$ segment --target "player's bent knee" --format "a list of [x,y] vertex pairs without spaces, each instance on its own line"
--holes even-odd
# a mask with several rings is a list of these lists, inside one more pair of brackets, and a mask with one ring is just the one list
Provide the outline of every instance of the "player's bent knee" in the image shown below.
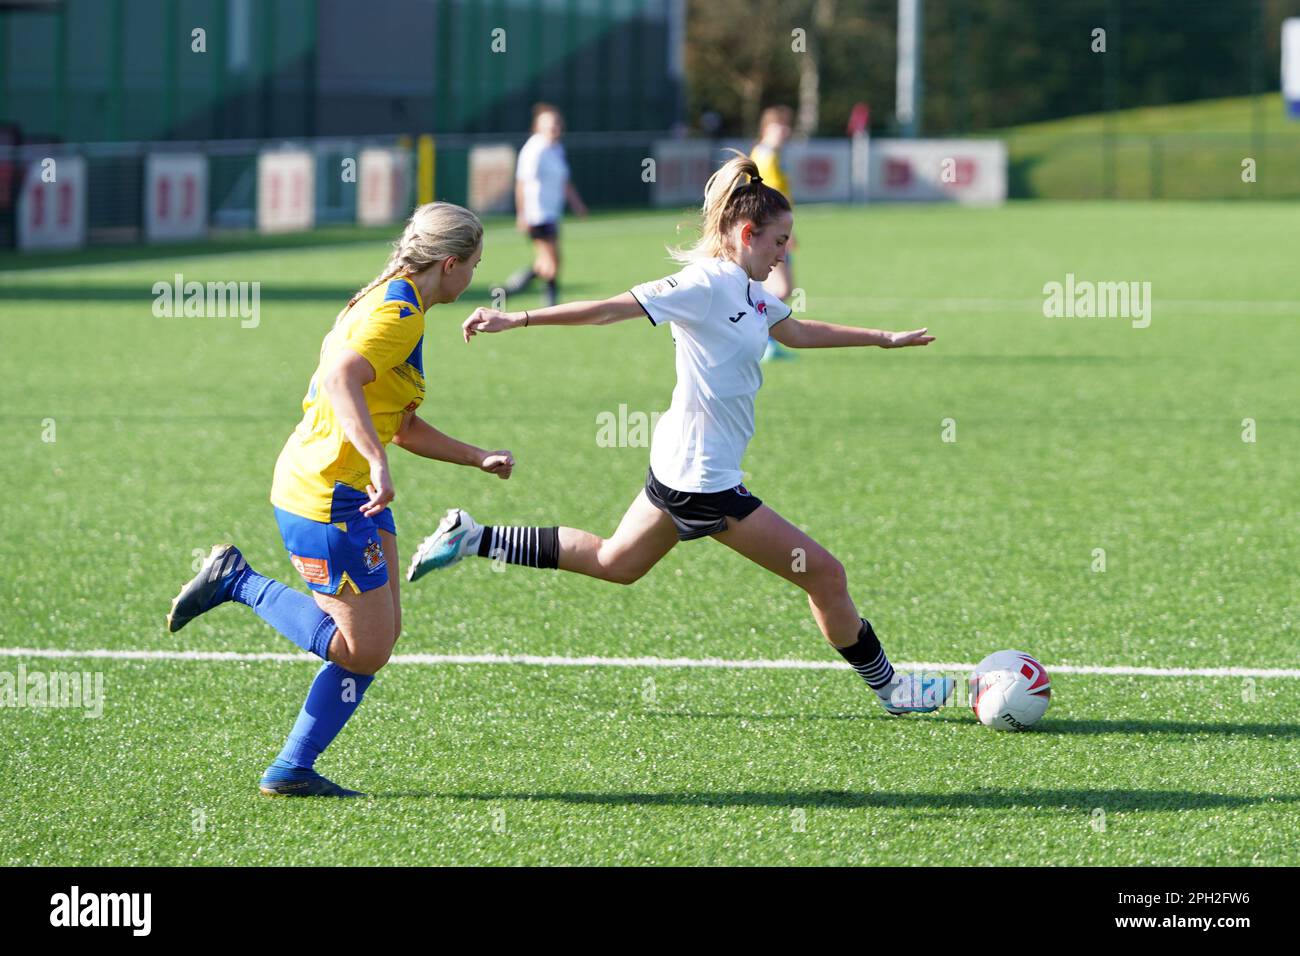
[[812,593],[830,596],[839,595],[847,590],[847,573],[841,562],[834,558],[828,556],[825,561],[819,562],[809,583],[811,585],[807,590]]
[[372,676],[378,673],[390,660],[392,651],[391,647],[387,648],[368,648],[352,656],[347,664],[340,664],[353,673]]
[[616,566],[608,569],[605,580],[622,585],[631,585],[645,575],[645,568]]
[[368,644],[360,644],[342,638],[341,630],[331,645],[330,652],[330,660],[346,670],[356,674],[373,675],[385,666],[391,657],[393,647],[392,643]]

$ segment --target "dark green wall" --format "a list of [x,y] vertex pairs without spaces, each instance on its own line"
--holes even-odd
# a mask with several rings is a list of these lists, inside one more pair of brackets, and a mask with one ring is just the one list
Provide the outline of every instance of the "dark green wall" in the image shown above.
[[[0,11],[0,121],[19,125],[28,140],[49,137],[78,142],[171,139],[253,138],[434,132],[521,131],[528,126],[532,102],[547,98],[563,108],[573,130],[664,129],[675,120],[680,91],[667,81],[667,4],[653,0],[305,0],[249,0],[245,62],[233,62],[238,45],[230,24],[240,0],[67,0],[59,11]],[[492,29],[506,29],[506,53],[491,51]],[[192,29],[206,29],[207,52],[192,52]]]

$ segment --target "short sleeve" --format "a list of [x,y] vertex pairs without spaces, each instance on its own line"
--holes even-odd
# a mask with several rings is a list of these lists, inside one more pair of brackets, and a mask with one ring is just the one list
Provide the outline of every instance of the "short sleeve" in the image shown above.
[[645,312],[653,326],[669,322],[688,324],[705,319],[711,306],[712,290],[708,274],[697,265],[692,264],[672,276],[639,284],[630,290],[633,296]]
[[789,317],[792,313],[792,309],[781,300],[774,297],[764,297],[765,304],[764,317],[768,328]]
[[522,180],[529,181],[534,180],[538,177],[540,154],[540,150],[536,148],[535,140],[530,139],[521,149],[518,156],[515,180]]
[[399,299],[389,299],[376,306],[367,317],[350,328],[348,336],[341,344],[351,348],[368,360],[373,367],[377,376],[404,363],[411,357],[424,333],[423,315],[410,304]]

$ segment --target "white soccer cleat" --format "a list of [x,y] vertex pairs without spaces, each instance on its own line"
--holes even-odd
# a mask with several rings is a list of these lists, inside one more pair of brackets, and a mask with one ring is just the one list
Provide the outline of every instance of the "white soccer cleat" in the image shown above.
[[467,512],[453,507],[447,511],[434,533],[424,539],[412,556],[407,573],[407,580],[413,582],[431,571],[446,568],[460,561],[472,548],[476,549],[483,529]]
[[954,690],[956,683],[954,679],[941,675],[919,672],[915,673],[896,674],[893,682],[876,692],[886,711],[893,715],[934,712],[944,705]]

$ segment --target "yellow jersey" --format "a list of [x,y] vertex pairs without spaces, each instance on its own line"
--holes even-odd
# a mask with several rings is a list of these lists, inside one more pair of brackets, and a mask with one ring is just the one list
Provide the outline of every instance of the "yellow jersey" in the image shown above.
[[271,494],[272,505],[295,515],[322,522],[346,521],[358,506],[357,491],[364,502],[370,471],[369,463],[349,441],[321,384],[325,369],[331,367],[341,348],[350,348],[366,358],[375,369],[375,380],[362,388],[365,401],[380,442],[387,445],[401,425],[404,415],[421,405],[425,392],[422,352],[425,318],[419,291],[408,277],[400,277],[380,284],[357,301],[326,336],[322,345],[320,360],[302,404],[304,415],[284,446],[276,464]]
[[780,164],[780,151],[759,142],[752,150],[750,158],[754,160],[759,170],[759,174],[765,184],[777,190],[793,203],[789,185]]

